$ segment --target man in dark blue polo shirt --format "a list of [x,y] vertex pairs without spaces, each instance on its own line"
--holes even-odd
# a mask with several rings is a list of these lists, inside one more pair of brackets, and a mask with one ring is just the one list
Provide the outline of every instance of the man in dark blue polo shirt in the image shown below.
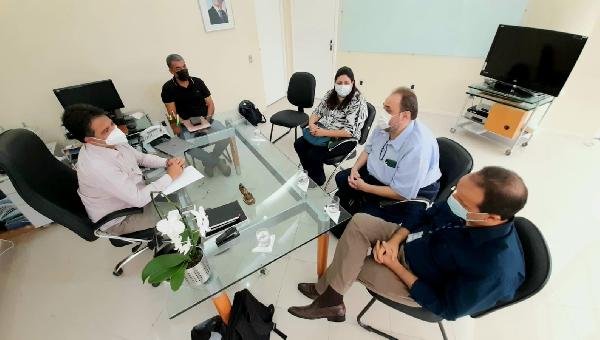
[[[436,205],[427,211],[421,224],[408,229],[366,214],[358,214],[353,217],[337,246],[332,263],[317,283],[300,283],[297,288],[305,295],[315,300],[308,306],[290,308],[289,312],[298,317],[310,319],[326,318],[331,321],[345,321],[345,308],[343,296],[356,279],[371,290],[389,299],[411,306],[420,306],[447,320],[451,320],[487,309],[500,302],[512,299],[525,277],[525,268],[521,244],[513,223],[513,217],[526,203],[528,192],[522,180],[515,172],[499,167],[487,167],[477,172],[464,176],[458,183],[455,191],[446,202]],[[373,255],[365,257],[370,247]]]
[[[185,139],[193,137],[194,134],[189,132],[182,124],[181,126],[174,124],[178,120],[187,120],[193,117],[203,117],[211,123],[211,127],[204,132],[208,133],[225,128],[222,123],[213,119],[215,111],[215,106],[211,96],[211,93],[204,82],[199,78],[190,76],[184,59],[179,54],[172,54],[166,57],[166,62],[170,73],[173,74],[173,78],[166,82],[162,87],[161,96],[163,102],[167,110],[167,117],[171,123],[174,133]],[[214,168],[217,167],[224,175],[229,176],[231,172],[230,168],[220,156],[228,146],[228,141],[222,140],[215,143],[212,152],[207,152],[204,147],[193,149],[188,152],[192,157],[200,159],[204,166],[206,174],[211,178],[214,174]]]

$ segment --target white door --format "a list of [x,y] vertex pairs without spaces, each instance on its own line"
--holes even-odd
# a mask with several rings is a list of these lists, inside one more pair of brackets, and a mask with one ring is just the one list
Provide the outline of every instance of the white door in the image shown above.
[[286,67],[285,64],[285,53],[282,14],[282,0],[255,0],[255,7],[257,22],[257,27],[260,49],[266,105],[269,105],[285,96],[287,88],[287,82],[285,78]]
[[312,73],[316,79],[316,97],[321,99],[326,91],[333,88],[334,64],[335,48],[336,44],[337,0],[293,0],[292,9],[292,24],[294,72],[303,71]]

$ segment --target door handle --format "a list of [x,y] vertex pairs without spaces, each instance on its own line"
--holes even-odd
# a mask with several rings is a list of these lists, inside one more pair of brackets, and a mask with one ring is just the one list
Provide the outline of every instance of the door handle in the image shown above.
[[334,50],[333,49],[333,42],[334,41],[330,40],[329,47],[330,51]]

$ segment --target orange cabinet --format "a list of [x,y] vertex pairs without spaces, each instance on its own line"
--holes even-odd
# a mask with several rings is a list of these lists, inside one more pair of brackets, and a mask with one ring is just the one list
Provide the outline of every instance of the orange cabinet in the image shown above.
[[487,120],[484,126],[485,129],[498,135],[511,139],[518,137],[523,129],[527,119],[528,111],[506,105],[495,103],[490,108]]

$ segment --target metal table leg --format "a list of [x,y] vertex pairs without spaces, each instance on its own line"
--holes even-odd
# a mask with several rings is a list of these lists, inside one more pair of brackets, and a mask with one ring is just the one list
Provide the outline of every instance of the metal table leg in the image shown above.
[[234,165],[236,170],[236,174],[240,175],[241,173],[240,162],[239,157],[239,153],[238,151],[236,142],[235,137],[231,137],[230,140],[231,153]]
[[226,292],[223,292],[211,299],[218,313],[225,324],[228,324],[231,312],[232,305],[230,300]]

